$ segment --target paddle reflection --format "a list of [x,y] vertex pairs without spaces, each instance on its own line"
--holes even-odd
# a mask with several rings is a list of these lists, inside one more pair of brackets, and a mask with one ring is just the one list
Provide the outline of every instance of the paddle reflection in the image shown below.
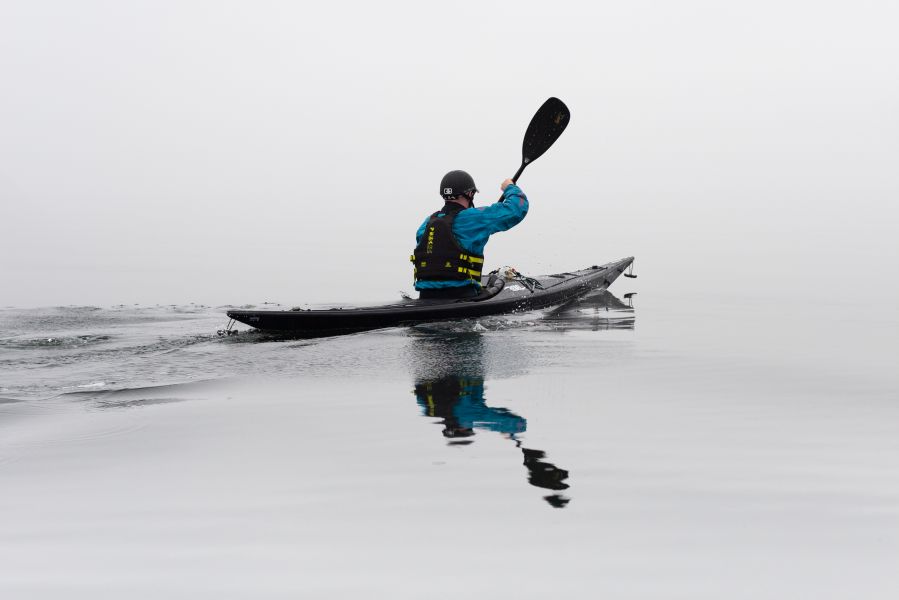
[[488,405],[485,395],[484,373],[486,369],[485,339],[478,333],[425,335],[414,339],[414,362],[416,374],[414,393],[423,416],[438,419],[437,424],[442,425],[442,434],[450,445],[467,445],[473,443],[478,431],[498,433],[509,439],[521,453],[528,481],[532,486],[557,492],[543,497],[553,507],[564,508],[570,499],[558,492],[568,489],[568,472],[545,460],[545,451],[524,447],[520,436],[527,430],[527,419],[505,408]]

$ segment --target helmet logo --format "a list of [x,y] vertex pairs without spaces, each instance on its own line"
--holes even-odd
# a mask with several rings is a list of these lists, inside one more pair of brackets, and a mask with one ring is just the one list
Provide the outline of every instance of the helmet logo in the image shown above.
[[449,187],[446,188],[445,187],[443,193],[446,194],[451,194],[453,193],[453,189]]

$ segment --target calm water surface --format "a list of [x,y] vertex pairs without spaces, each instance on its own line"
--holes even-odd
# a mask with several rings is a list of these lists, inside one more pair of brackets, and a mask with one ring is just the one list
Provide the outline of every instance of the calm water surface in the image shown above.
[[0,596],[7,598],[108,597],[325,598],[520,597],[707,598],[895,598],[899,592],[899,380],[896,373],[898,320],[892,309],[828,299],[799,305],[777,298],[624,296],[626,286],[556,311],[311,340],[285,340],[246,331],[224,339],[214,333],[225,324],[223,309],[192,306],[0,310]]

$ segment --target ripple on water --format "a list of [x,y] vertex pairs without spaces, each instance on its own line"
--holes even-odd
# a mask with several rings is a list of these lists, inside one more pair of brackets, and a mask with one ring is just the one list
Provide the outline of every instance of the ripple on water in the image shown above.
[[66,349],[82,348],[86,346],[100,344],[112,340],[113,336],[101,334],[83,334],[81,335],[35,337],[31,338],[14,338],[0,339],[0,348],[15,350],[48,349]]

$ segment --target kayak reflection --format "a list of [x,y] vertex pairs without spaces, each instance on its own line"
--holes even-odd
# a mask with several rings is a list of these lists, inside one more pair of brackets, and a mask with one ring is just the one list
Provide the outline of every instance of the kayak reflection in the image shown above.
[[[545,460],[545,451],[524,447],[518,436],[527,430],[527,420],[505,408],[489,406],[486,402],[484,376],[486,358],[484,338],[478,333],[429,335],[417,338],[414,341],[419,372],[416,376],[414,394],[424,416],[439,419],[438,424],[442,426],[442,433],[450,445],[467,445],[473,443],[477,430],[499,433],[511,441],[521,451],[528,481],[533,486],[558,492],[567,489],[568,472]],[[558,493],[543,497],[551,506],[562,508],[568,504],[570,498]]]
[[635,315],[631,298],[634,294],[624,295],[628,302],[624,302],[607,290],[602,290],[570,301],[546,312],[542,317],[541,321],[556,330],[589,330],[596,331],[605,330],[634,329],[635,323]]

